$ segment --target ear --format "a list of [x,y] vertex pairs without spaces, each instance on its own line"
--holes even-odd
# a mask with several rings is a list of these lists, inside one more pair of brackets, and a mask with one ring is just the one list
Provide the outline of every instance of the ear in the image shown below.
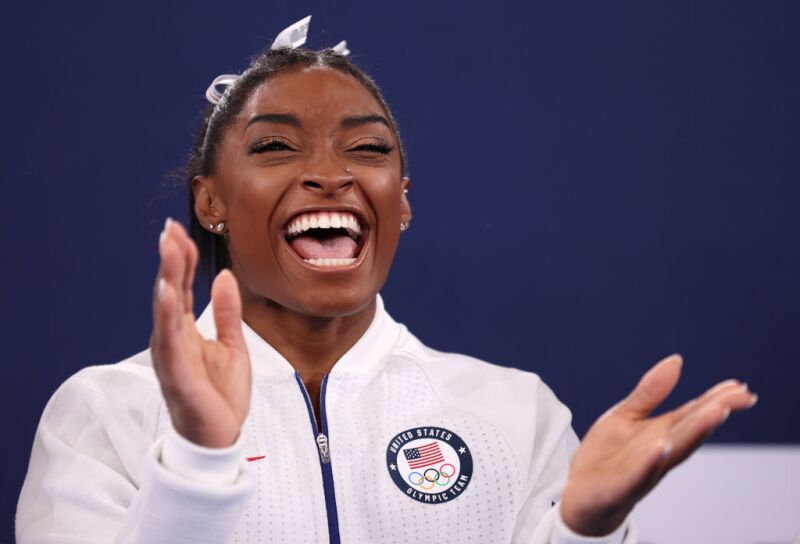
[[401,222],[409,223],[413,217],[410,204],[408,197],[408,191],[410,187],[410,178],[404,176],[401,181]]
[[214,183],[212,178],[204,176],[196,176],[192,179],[191,186],[195,201],[194,206],[194,211],[198,220],[203,227],[211,232],[216,233],[210,225],[215,225],[225,219],[225,207],[223,202],[219,199],[215,198]]

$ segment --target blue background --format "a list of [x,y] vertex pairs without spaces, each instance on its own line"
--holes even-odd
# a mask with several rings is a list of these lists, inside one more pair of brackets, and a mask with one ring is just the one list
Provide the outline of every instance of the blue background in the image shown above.
[[322,48],[347,38],[355,60],[378,80],[395,111],[409,152],[414,216],[384,293],[389,311],[429,345],[539,372],[574,413],[575,428],[581,435],[601,412],[622,397],[653,362],[676,350],[686,356],[685,375],[669,406],[687,400],[718,380],[736,376],[748,381],[762,398],[755,410],[734,417],[711,438],[719,442],[800,443],[799,248],[800,34],[797,2],[346,2],[202,2],[109,3],[39,2],[3,6],[1,42],[3,78],[2,153],[2,403],[4,427],[0,541],[11,541],[13,514],[38,418],[54,388],[84,365],[116,362],[147,346],[150,328],[150,294],[157,263],[156,241],[166,215],[186,221],[186,194],[171,177],[187,156],[205,104],[203,93],[215,75],[240,71],[284,26],[312,12],[309,47]]

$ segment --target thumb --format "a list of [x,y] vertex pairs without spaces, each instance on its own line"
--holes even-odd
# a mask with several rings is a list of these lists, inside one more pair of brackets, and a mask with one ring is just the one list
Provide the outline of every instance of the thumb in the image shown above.
[[636,417],[645,417],[653,411],[672,391],[676,385],[680,376],[683,360],[680,355],[674,354],[660,361],[649,370],[641,379],[631,394],[619,404],[617,408],[625,411]]
[[244,343],[241,320],[241,300],[237,282],[230,269],[224,269],[215,277],[211,290],[211,296],[218,341],[227,346],[244,349]]

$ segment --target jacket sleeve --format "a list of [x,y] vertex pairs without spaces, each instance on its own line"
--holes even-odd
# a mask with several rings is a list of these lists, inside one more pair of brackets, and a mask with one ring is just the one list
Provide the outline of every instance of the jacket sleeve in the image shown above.
[[80,372],[65,382],[49,401],[37,429],[28,470],[19,500],[16,521],[16,538],[20,544],[47,543],[213,543],[225,542],[230,539],[251,492],[252,483],[241,453],[242,439],[226,450],[211,450],[190,444],[172,431],[154,441],[153,430],[146,428],[144,410],[131,406],[127,396],[147,404],[134,382],[126,389],[118,387],[127,377],[98,371],[94,367]]
[[533,449],[530,457],[523,504],[518,515],[512,539],[513,543],[538,544],[636,544],[635,535],[629,519],[612,534],[602,537],[586,537],[572,532],[561,519],[559,503],[561,493],[566,482],[570,461],[579,444],[578,439],[571,426],[571,413],[557,398],[547,385],[539,380],[535,398],[537,399]]

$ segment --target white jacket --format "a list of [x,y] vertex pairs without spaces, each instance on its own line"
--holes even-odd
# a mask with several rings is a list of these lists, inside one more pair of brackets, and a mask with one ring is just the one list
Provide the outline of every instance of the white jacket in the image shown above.
[[[428,349],[386,313],[379,296],[376,315],[366,333],[337,363],[322,384],[322,430],[317,430],[304,386],[289,362],[243,323],[253,371],[253,391],[250,411],[237,444],[222,450],[203,448],[180,437],[172,428],[147,349],[119,364],[87,367],[68,379],[49,400],[36,434],[30,464],[18,505],[16,527],[18,543],[304,543],[344,542],[613,543],[622,542],[625,525],[606,538],[583,538],[571,533],[561,522],[557,503],[577,439],[570,426],[571,414],[535,374],[493,365],[462,355],[443,353]],[[196,322],[201,335],[216,337],[210,305]],[[623,542],[635,541],[630,530]]]

